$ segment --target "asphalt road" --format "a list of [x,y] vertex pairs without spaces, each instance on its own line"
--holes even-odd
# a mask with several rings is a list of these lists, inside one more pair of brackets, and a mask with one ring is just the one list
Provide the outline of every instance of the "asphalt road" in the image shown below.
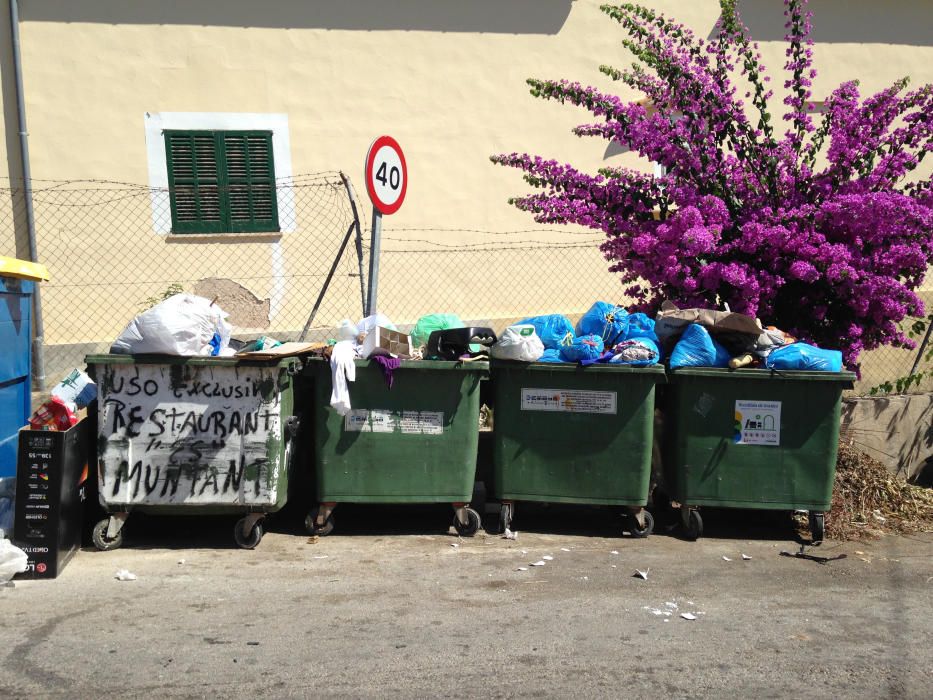
[[[335,534],[313,543],[281,521],[253,552],[232,547],[231,519],[132,520],[125,547],[112,552],[81,551],[56,581],[19,581],[13,589],[0,589],[0,697],[394,697],[470,696],[475,697],[933,697],[933,535],[890,537],[867,544],[826,543],[812,553],[837,558],[825,564],[779,555],[800,548],[787,522],[773,518],[756,519],[724,511],[707,518],[708,536],[694,543],[663,533],[644,539],[617,536],[615,525],[603,510],[517,512],[517,541],[482,535],[464,540],[443,531],[450,511],[438,507],[406,511],[340,506]],[[115,580],[118,568],[136,573],[136,581]],[[636,569],[648,570],[648,580],[632,577]]]

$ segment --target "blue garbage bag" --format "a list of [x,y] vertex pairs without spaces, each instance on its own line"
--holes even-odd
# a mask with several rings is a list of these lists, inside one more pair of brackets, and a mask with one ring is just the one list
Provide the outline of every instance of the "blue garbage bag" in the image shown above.
[[604,344],[602,338],[598,335],[591,334],[574,338],[573,344],[562,346],[560,350],[560,356],[563,362],[571,362],[594,361],[599,359],[603,353],[604,349]]
[[556,348],[551,348],[545,350],[543,354],[536,362],[547,362],[556,363],[563,362],[560,356],[560,350]]
[[559,314],[537,316],[520,321],[516,325],[530,324],[535,326],[535,331],[544,344],[545,349],[558,349],[562,343],[571,343],[574,333],[573,324],[564,316]]
[[698,324],[690,324],[683,333],[671,354],[670,363],[671,368],[686,367],[727,367],[731,357],[728,351],[711,337],[707,329]]
[[613,364],[624,364],[634,366],[645,366],[659,363],[661,359],[661,352],[657,343],[652,339],[645,337],[630,339],[616,345],[612,350],[613,354],[609,362]]
[[649,317],[645,314],[640,312],[626,315],[621,321],[622,327],[622,336],[618,342],[640,338],[648,338],[655,344],[660,343],[655,331],[655,320]]
[[579,319],[576,328],[576,336],[596,335],[601,337],[605,345],[610,346],[623,340],[624,320],[628,315],[624,308],[607,302],[598,301]]
[[840,351],[819,348],[802,342],[798,342],[775,349],[765,358],[765,367],[780,370],[800,370],[838,372],[842,371],[842,355]]

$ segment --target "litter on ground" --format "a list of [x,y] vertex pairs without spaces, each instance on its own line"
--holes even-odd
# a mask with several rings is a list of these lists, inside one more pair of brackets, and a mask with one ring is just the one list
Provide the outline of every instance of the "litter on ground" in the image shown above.
[[137,576],[125,569],[121,569],[116,572],[115,578],[120,581],[133,581],[137,580]]

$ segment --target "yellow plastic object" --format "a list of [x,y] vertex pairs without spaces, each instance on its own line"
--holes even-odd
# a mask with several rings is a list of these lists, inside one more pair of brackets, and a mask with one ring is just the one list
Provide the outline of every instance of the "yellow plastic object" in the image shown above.
[[0,256],[0,275],[25,279],[39,281],[47,281],[51,278],[47,269],[44,265],[10,257]]

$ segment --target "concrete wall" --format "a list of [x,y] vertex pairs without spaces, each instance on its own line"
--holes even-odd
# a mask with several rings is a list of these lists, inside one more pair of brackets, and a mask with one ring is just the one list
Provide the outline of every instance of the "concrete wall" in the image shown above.
[[886,465],[892,473],[909,479],[918,478],[924,470],[930,471],[929,465],[933,463],[933,392],[925,394],[846,399],[843,404],[842,426],[841,430],[842,438],[850,441],[857,448]]

